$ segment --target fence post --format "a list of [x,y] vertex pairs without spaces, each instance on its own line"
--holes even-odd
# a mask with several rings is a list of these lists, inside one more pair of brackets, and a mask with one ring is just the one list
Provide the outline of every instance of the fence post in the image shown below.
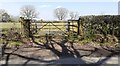
[[[21,19],[20,23],[21,21],[21,27],[22,25],[23,29],[21,32],[23,32],[24,36],[27,37],[31,37],[32,35],[30,28],[30,23],[31,25],[30,21],[32,20],[28,19],[24,19],[23,17],[19,18]],[[22,29],[22,28],[21,28],[21,29]]]
[[31,37],[32,34],[31,33],[30,26],[31,22],[30,24],[30,19],[25,19],[24,22],[24,28],[25,36],[30,37]]
[[77,31],[77,35],[81,34],[80,33],[80,17],[77,22],[78,27]]
[[67,30],[69,33],[70,29],[70,23],[68,19],[68,28]]

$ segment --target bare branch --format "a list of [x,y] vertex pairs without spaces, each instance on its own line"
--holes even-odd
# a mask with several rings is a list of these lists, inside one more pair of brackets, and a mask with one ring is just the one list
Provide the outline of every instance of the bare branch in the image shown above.
[[22,7],[20,11],[21,16],[23,17],[30,18],[28,19],[36,18],[38,14],[36,11],[35,7],[31,5],[26,5]]
[[63,20],[67,18],[68,14],[68,10],[65,8],[58,8],[54,10],[54,16],[60,20]]
[[7,12],[3,9],[0,9],[0,15],[4,14],[5,13]]
[[74,19],[78,19],[79,18],[79,14],[80,13],[71,11],[69,14],[70,18],[74,20]]

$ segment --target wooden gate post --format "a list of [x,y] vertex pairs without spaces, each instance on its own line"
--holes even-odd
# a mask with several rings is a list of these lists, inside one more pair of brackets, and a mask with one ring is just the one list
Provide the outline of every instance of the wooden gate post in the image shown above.
[[24,28],[25,36],[27,37],[31,37],[32,34],[30,28],[30,23],[31,25],[30,21],[32,20],[28,19],[24,19],[24,24],[23,22]]
[[68,26],[67,30],[69,33],[70,29],[70,22],[68,20]]
[[80,35],[80,17],[77,22],[78,27],[77,31],[77,35]]
[[22,31],[21,31],[24,36],[27,37],[31,37],[32,35],[30,28],[31,21],[30,23],[31,20],[29,19],[24,19],[23,17],[20,17],[21,21],[20,20],[22,28],[21,27]]

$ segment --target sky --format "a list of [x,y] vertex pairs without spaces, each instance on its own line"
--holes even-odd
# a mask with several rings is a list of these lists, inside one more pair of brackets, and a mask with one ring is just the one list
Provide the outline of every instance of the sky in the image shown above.
[[[37,17],[38,19],[49,20],[54,20],[56,19],[53,15],[54,8],[55,9],[59,7],[63,7],[69,10],[70,11],[76,11],[78,12],[80,16],[93,15],[104,15],[102,14],[109,15],[117,15],[118,13],[118,1],[120,0],[96,0],[98,1],[94,0],[72,0],[66,1],[68,0],[64,1],[66,0],[56,0],[58,1],[53,0],[49,1],[51,0],[42,0],[44,1],[36,0],[19,0],[21,1],[13,0],[8,0],[10,1],[4,0],[0,0],[0,9],[4,9],[10,14],[15,16],[19,16],[20,14],[20,8],[25,5],[33,5],[39,13],[39,16]],[[69,17],[68,18],[69,20]]]

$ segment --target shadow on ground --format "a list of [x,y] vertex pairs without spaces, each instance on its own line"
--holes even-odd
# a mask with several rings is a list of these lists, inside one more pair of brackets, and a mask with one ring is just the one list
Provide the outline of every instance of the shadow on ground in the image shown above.
[[[6,44],[1,48],[3,49],[2,54],[3,54],[2,57],[5,56],[5,64],[1,65],[4,66],[10,66],[9,64],[10,56],[16,56],[27,60],[22,64],[20,65],[23,66],[31,66],[27,64],[30,64],[30,61],[34,61],[40,63],[44,63],[43,66],[53,66],[51,65],[56,66],[66,66],[67,63],[69,66],[75,66],[73,65],[78,66],[84,66],[88,65],[97,66],[101,66],[105,61],[109,60],[112,56],[117,55],[120,53],[120,51],[111,51],[104,48],[102,49],[109,51],[113,53],[110,53],[110,54],[106,56],[107,57],[101,60],[96,61],[98,62],[92,63],[85,63],[87,62],[80,58],[89,56],[98,50],[97,48],[94,48],[94,50],[89,50],[90,53],[85,55],[81,55],[79,51],[75,48],[73,43],[75,42],[70,42],[66,39],[63,39],[60,41],[59,42],[54,40],[50,37],[46,35],[45,40],[46,38],[46,42],[42,44],[42,45],[37,42],[36,43],[33,36],[32,38],[33,42],[41,47],[51,51],[60,59],[48,60],[46,60],[38,58],[30,57],[15,53],[16,51],[20,49],[21,48],[17,48],[15,49],[11,52],[5,52],[5,46],[8,44]],[[56,45],[60,47],[60,51],[57,47],[56,49]],[[69,46],[67,45],[69,42]]]

